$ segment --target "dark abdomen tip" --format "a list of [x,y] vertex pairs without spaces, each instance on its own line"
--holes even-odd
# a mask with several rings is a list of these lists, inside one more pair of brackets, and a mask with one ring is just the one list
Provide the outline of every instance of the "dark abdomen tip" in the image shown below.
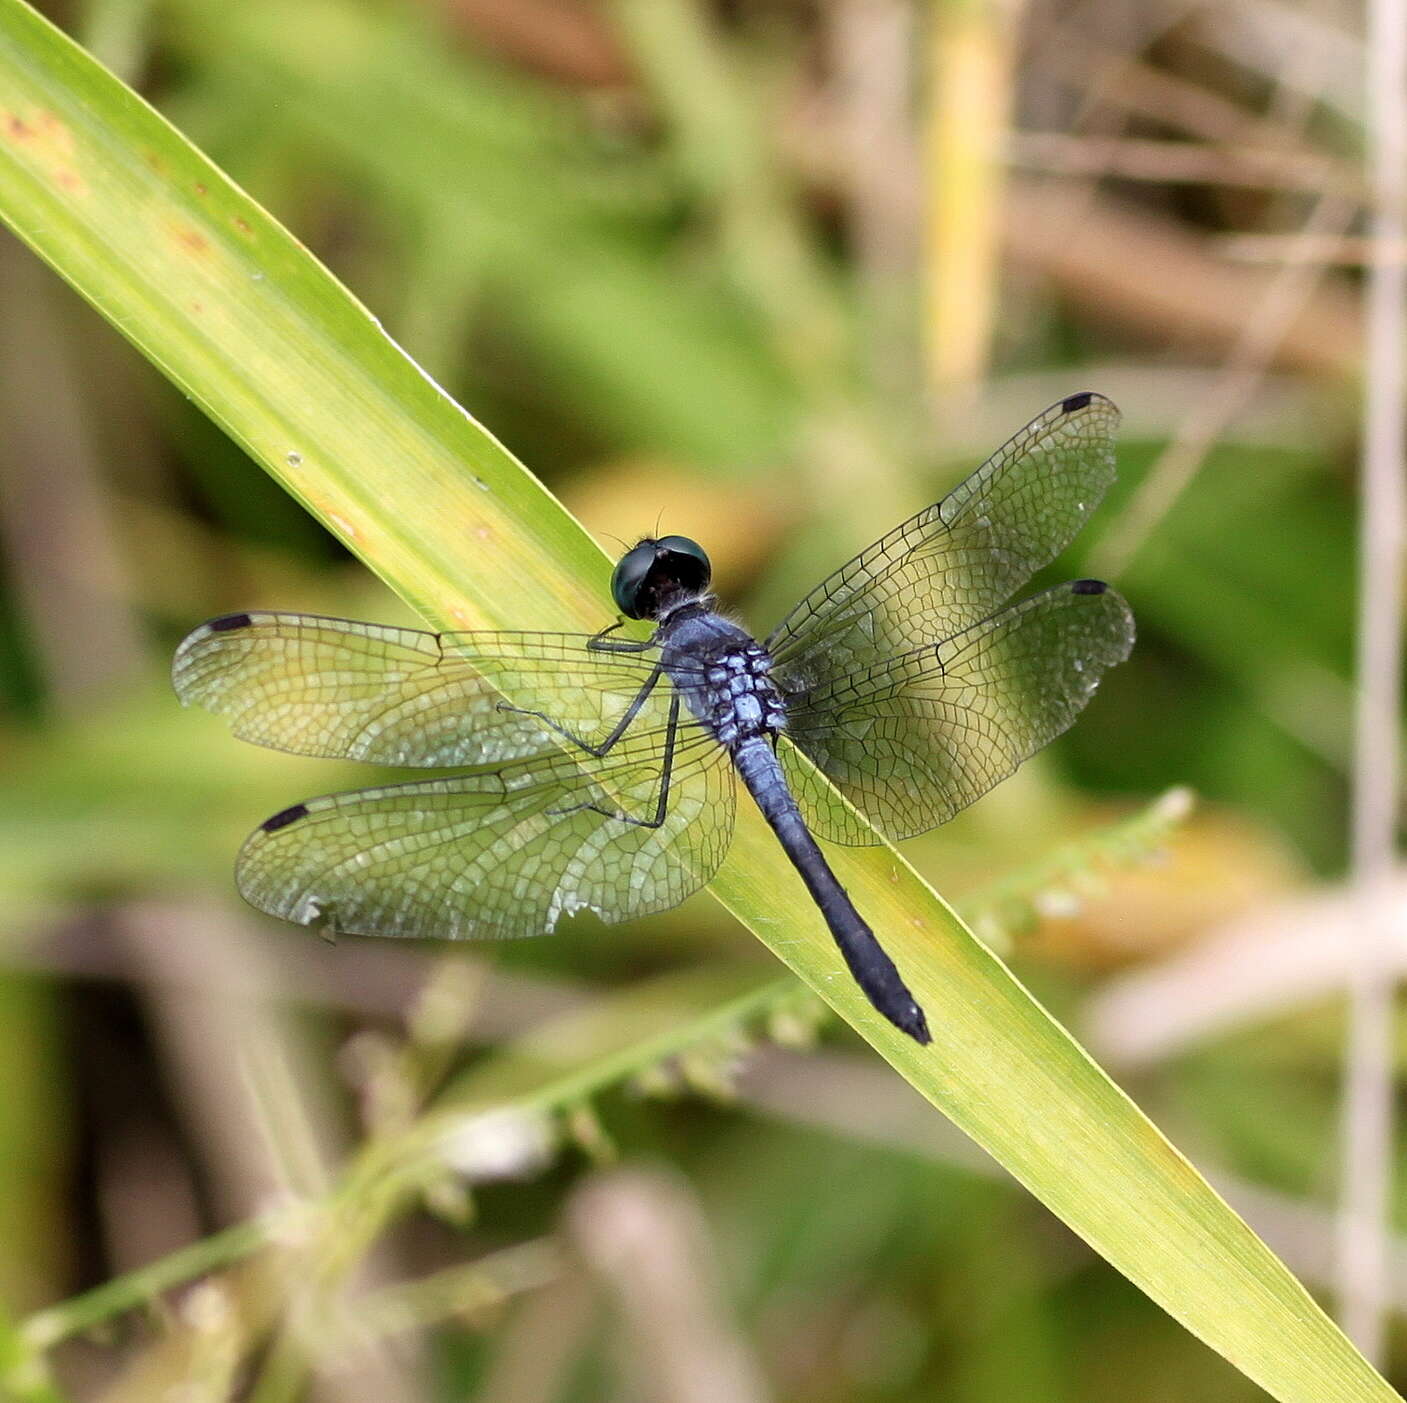
[[309,811],[306,805],[300,803],[277,813],[264,821],[260,826],[261,830],[266,833],[273,833],[290,825],[306,816]]
[[1100,595],[1107,591],[1108,585],[1102,581],[1091,579],[1083,579],[1072,582],[1071,587],[1072,593],[1079,595]]
[[895,1020],[898,1027],[921,1045],[929,1045],[932,1040],[924,1012],[915,1001],[911,1006],[904,1021]]
[[1061,406],[1062,410],[1068,414],[1084,408],[1089,405],[1093,397],[1092,392],[1081,392],[1063,399]]
[[252,619],[248,613],[239,613],[224,616],[211,620],[207,626],[211,631],[220,632],[231,631],[251,627]]

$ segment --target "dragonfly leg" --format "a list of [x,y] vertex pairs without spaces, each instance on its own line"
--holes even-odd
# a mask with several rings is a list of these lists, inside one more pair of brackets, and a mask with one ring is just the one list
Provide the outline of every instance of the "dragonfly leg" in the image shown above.
[[624,620],[618,618],[615,623],[604,628],[589,640],[587,646],[589,650],[598,652],[637,653],[646,651],[658,645],[653,637],[648,640],[611,639],[607,636],[623,626]]
[[662,827],[668,812],[668,803],[676,745],[680,704],[679,693],[674,694],[671,703],[663,756],[659,791],[654,815],[647,819],[637,818],[618,810],[612,810],[593,803],[582,803],[560,809],[546,811],[552,816],[561,816],[585,810],[634,826],[655,829]]
[[593,742],[578,735],[554,720],[544,712],[516,707],[502,701],[497,704],[497,710],[529,716],[539,720],[549,728],[596,758],[603,758],[625,733],[663,674],[663,666],[656,666],[615,726],[603,742]]

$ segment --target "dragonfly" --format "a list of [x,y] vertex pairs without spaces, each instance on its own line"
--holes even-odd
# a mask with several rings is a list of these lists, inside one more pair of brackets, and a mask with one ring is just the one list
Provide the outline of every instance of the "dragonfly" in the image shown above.
[[[645,537],[619,557],[610,584],[621,617],[598,633],[430,632],[286,612],[231,613],[200,625],[177,648],[172,673],[179,700],[227,717],[237,738],[293,753],[457,773],[309,799],[268,817],[245,842],[236,865],[237,888],[256,909],[330,933],[453,939],[531,936],[584,909],[610,924],[674,907],[714,877],[730,845],[740,780],[799,874],[858,986],[881,1015],[921,1044],[932,1039],[923,1009],[830,866],[817,839],[852,846],[909,838],[948,821],[1074,722],[1106,670],[1129,655],[1135,628],[1127,603],[1102,581],[1080,579],[1009,601],[1073,539],[1114,479],[1117,409],[1105,396],[1083,391],[1050,406],[944,498],[893,529],[816,586],[762,642],[718,609],[706,552],[686,536]],[[648,639],[623,637],[624,618],[654,623]]]

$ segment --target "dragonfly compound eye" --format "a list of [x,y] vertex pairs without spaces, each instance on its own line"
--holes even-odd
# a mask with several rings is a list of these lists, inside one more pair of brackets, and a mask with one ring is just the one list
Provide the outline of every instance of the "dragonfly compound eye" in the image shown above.
[[612,594],[622,613],[631,618],[654,617],[669,599],[684,595],[697,595],[706,589],[711,578],[711,566],[705,553],[696,542],[681,536],[669,536],[658,540],[644,539],[625,554],[617,565],[612,578]]
[[711,580],[711,564],[706,553],[697,542],[683,536],[667,536],[654,543],[661,570],[670,581],[686,591],[696,593],[706,590]]
[[643,541],[623,555],[614,571],[611,584],[612,593],[618,608],[629,618],[644,618],[648,612],[645,587],[656,560],[655,545],[650,541]]

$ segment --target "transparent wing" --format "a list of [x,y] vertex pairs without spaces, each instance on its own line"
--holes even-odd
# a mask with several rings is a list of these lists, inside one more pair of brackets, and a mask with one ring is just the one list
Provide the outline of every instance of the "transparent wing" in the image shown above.
[[[1127,658],[1134,639],[1134,620],[1122,597],[1096,582],[1080,580],[1028,598],[936,645],[924,646],[829,683],[789,712],[787,736],[885,837],[903,840],[944,822],[1013,773],[1021,763],[1069,727],[1090,698],[1105,670]],[[875,842],[875,835],[784,745],[783,768],[810,825],[823,836],[849,845]]]
[[1120,415],[1110,400],[1094,393],[1068,396],[1032,421],[944,499],[908,520],[846,564],[803,599],[767,640],[777,680],[789,694],[803,694],[894,654],[950,637],[989,616],[1069,543],[1102,498],[1115,473],[1113,435]]
[[[199,626],[180,644],[173,665],[173,682],[181,700],[229,717],[235,736],[266,746],[301,754],[413,767],[450,767],[504,761],[561,747],[561,738],[535,718],[506,708],[506,698],[523,711],[541,711],[572,733],[596,742],[605,739],[653,674],[655,655],[593,651],[587,635],[503,632],[432,633],[288,612],[228,615]],[[647,729],[663,724],[669,689],[663,686],[632,723]]]
[[[408,937],[479,938],[526,936],[550,931],[562,915],[588,908],[610,923],[675,906],[711,878],[726,852],[734,821],[734,775],[726,753],[698,725],[681,722],[672,751],[666,730],[629,735],[603,760],[579,760],[561,752],[475,773],[326,796],[276,814],[247,839],[236,868],[238,886],[249,903],[285,920],[338,932]],[[654,827],[665,770],[670,778],[663,820]]]

